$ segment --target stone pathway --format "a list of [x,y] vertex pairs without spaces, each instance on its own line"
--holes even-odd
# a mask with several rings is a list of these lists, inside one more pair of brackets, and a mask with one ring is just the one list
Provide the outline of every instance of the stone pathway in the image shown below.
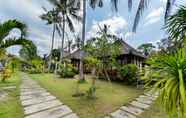
[[78,118],[78,117],[69,107],[65,105],[54,96],[52,95],[43,88],[33,80],[29,78],[26,74],[23,74],[23,79],[21,87],[21,93],[20,98],[24,111],[25,118]]
[[109,114],[109,116],[104,117],[107,118],[138,118],[142,112],[143,112],[148,109],[151,105],[156,99],[158,97],[158,93],[152,93],[150,90],[149,92],[145,92],[144,95],[141,95],[133,101],[127,105],[125,106],[119,107],[121,108],[116,111]]

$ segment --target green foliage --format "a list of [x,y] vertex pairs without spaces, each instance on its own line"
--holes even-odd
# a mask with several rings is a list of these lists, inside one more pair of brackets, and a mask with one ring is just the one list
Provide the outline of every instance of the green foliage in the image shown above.
[[37,57],[37,48],[33,42],[30,42],[28,46],[24,46],[19,52],[20,57],[21,57],[25,60],[29,61]]
[[27,71],[32,74],[41,73],[43,72],[44,62],[42,59],[38,58],[31,60],[31,65],[32,65],[30,69]]
[[119,71],[121,76],[124,81],[127,80],[125,81],[129,82],[129,84],[134,84],[136,81],[138,68],[137,67],[135,64],[129,64],[125,65],[122,65],[124,66],[120,67]]
[[166,24],[166,26],[165,27],[171,38],[175,43],[174,45],[180,45],[183,41],[183,40],[186,35],[186,24],[185,26],[186,20],[186,8],[185,6],[181,6],[175,14],[169,17],[168,18]]
[[58,72],[59,75],[64,78],[71,78],[75,76],[78,72],[73,66],[74,65],[68,64],[61,64],[60,66],[60,70]]
[[96,94],[96,86],[91,86],[87,92],[87,97],[91,99],[95,99],[96,97],[95,92]]
[[7,66],[5,69],[4,68],[1,75],[2,81],[3,82],[4,82],[11,77],[12,73],[11,68],[10,70]]
[[155,83],[154,88],[159,90],[160,92],[159,102],[164,106],[170,118],[177,116],[177,117],[182,118],[183,118],[184,113],[186,110],[186,81],[185,76],[186,78],[186,71],[185,73],[186,67],[186,50],[184,49],[180,49],[174,54],[160,55],[156,57],[149,59],[148,63],[153,74],[153,75],[149,74],[150,75],[146,78],[149,79],[150,79],[149,81],[151,81],[151,78],[154,74],[158,75],[159,80]]
[[140,45],[138,48],[138,50],[144,54],[146,56],[150,55],[153,50],[155,47],[152,43],[147,43]]

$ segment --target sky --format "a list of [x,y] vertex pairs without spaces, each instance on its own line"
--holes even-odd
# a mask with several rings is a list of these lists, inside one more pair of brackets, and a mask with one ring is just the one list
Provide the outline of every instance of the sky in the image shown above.
[[[139,0],[135,0],[133,3],[133,7],[131,12],[128,11],[127,0],[119,0],[119,8],[117,13],[112,10],[110,0],[104,0],[104,4],[103,8],[98,8],[94,9],[94,10],[87,5],[87,10],[86,39],[96,36],[100,25],[101,27],[106,23],[109,27],[109,32],[113,34],[117,35],[122,38],[128,43],[135,48],[144,43],[151,43],[155,44],[162,39],[166,37],[166,33],[163,28],[164,22],[164,15],[166,3],[166,0],[149,0],[149,4],[147,9],[144,12],[143,16],[142,16],[136,32],[132,32],[132,27]],[[48,9],[52,9],[54,7],[46,0],[0,0],[0,22],[2,23],[9,19],[17,19],[27,24],[28,28],[28,39],[33,41],[37,45],[38,49],[38,54],[41,55],[49,53],[51,46],[52,26],[46,24],[46,22],[41,20],[39,16],[44,13],[43,7]],[[18,54],[18,52],[21,47],[15,46],[8,49],[8,53]],[[76,31],[76,35],[81,33],[81,24],[74,21]],[[55,43],[54,47],[56,48],[60,47],[61,42],[60,37],[56,35]],[[186,0],[177,0],[174,6],[176,10],[180,4],[185,4]],[[11,33],[11,36],[19,36],[20,32],[14,29]],[[69,33],[69,29],[66,29],[70,36],[73,35]],[[68,38],[70,37],[65,37]]]

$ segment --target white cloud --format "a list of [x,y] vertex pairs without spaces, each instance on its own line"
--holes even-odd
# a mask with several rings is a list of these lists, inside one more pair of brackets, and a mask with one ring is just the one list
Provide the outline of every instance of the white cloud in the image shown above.
[[100,22],[96,21],[93,22],[93,26],[91,28],[89,32],[87,32],[87,39],[88,39],[92,37],[98,36],[97,32],[100,30],[99,27],[103,27],[105,25],[109,26],[109,33],[114,34],[116,34],[114,35],[121,33],[119,32],[123,32],[123,31],[128,25],[127,21],[123,18],[119,16],[119,17],[114,16],[114,17],[101,21]]
[[[39,6],[32,1],[30,0],[18,0],[20,1],[14,0],[6,0],[6,3],[5,1],[1,1],[0,3],[0,7],[2,10],[7,9],[11,11],[11,12],[15,12],[17,14],[22,15],[20,14],[24,15],[24,17],[26,16],[31,19],[35,21],[35,20],[39,20],[39,17],[38,16],[42,14],[43,11],[42,10],[41,6]],[[19,1],[19,5],[18,3]],[[21,15],[20,17],[22,17]]]
[[145,26],[150,25],[156,23],[162,19],[160,17],[156,17],[154,18],[153,18],[147,21],[144,25]]
[[147,15],[145,19],[145,23],[144,26],[150,25],[155,23],[161,20],[162,14],[163,16],[164,8],[163,7],[159,7],[159,8],[153,10]]
[[159,7],[158,9],[151,10],[153,11],[149,13],[145,19],[146,20],[153,19],[154,18],[161,17],[161,15],[162,15],[164,11],[163,7]]

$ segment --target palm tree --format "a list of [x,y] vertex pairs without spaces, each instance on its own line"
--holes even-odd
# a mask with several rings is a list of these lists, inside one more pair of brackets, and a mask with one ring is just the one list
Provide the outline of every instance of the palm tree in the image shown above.
[[[0,50],[3,50],[11,46],[17,45],[21,45],[25,47],[30,46],[30,45],[32,42],[32,41],[25,39],[25,37],[27,33],[27,28],[25,24],[19,21],[15,20],[9,20],[7,21],[6,21],[2,24],[0,24]],[[15,30],[15,28],[20,30],[21,32],[21,36],[18,38],[6,38],[10,33],[14,28]]]
[[51,48],[49,57],[50,59],[48,69],[52,68],[51,67],[51,66],[52,60],[51,62],[52,58],[52,51],[54,47],[55,34],[56,30],[60,29],[59,28],[58,23],[60,23],[60,16],[59,18],[58,14],[55,9],[51,10],[52,11],[47,11],[46,8],[43,7],[43,8],[46,13],[42,14],[40,17],[41,19],[47,21],[47,25],[53,25],[52,38]]
[[70,31],[74,32],[74,25],[72,19],[72,18],[78,21],[81,21],[81,17],[79,16],[78,15],[79,8],[75,7],[75,0],[47,0],[52,4],[53,4],[56,10],[61,18],[61,23],[59,23],[59,26],[61,30],[60,33],[59,33],[62,38],[61,51],[61,63],[63,59],[64,50],[64,46],[65,34],[66,25],[67,23],[69,30],[70,28]]
[[[86,32],[86,14],[87,14],[86,10],[87,4],[87,0],[83,0],[83,19],[82,23],[83,21],[82,26],[82,39],[81,44],[83,48],[85,40],[86,36],[85,38]],[[94,9],[96,6],[101,7],[103,6],[103,0],[89,0],[90,4],[90,6]],[[80,74],[80,80],[84,80],[84,76],[83,72],[84,74],[83,69],[83,55],[81,51],[80,58],[80,68],[79,66],[80,70],[79,68],[80,72],[79,72]],[[118,0],[111,0],[111,1],[113,4],[117,12],[117,4]],[[79,2],[82,0],[76,0]]]

